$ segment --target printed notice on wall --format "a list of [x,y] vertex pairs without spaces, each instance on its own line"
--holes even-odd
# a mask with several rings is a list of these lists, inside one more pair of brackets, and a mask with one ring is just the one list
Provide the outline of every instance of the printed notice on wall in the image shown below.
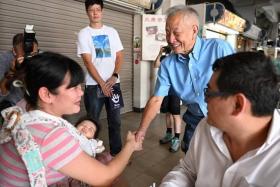
[[165,15],[143,15],[142,20],[142,60],[150,61],[154,61],[156,58],[159,52],[161,46],[167,46],[165,29],[166,17]]

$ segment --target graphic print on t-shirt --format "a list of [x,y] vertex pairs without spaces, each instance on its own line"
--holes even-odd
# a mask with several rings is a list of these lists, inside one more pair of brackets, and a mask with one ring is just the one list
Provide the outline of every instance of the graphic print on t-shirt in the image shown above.
[[97,58],[111,57],[111,52],[109,39],[108,35],[98,35],[96,36],[92,36],[92,40],[95,48],[96,54],[96,58]]

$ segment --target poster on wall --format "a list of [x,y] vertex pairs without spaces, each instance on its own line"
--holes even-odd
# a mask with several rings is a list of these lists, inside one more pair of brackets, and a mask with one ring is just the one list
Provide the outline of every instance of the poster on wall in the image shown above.
[[149,61],[154,61],[156,58],[159,52],[161,46],[167,46],[165,29],[166,17],[165,15],[143,15],[142,18],[142,60]]

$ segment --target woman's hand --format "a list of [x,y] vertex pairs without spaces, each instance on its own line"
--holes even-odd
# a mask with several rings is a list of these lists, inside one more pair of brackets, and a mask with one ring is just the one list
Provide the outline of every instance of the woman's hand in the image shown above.
[[127,135],[127,136],[126,140],[127,144],[131,145],[134,151],[139,151],[143,149],[142,147],[143,141],[143,139],[136,140],[136,132],[133,132],[133,133],[129,131]]
[[24,61],[24,57],[18,57],[16,61],[16,62],[20,64]]

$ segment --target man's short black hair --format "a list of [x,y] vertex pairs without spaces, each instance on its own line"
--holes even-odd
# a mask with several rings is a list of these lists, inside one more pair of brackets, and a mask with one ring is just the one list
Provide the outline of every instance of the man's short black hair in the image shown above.
[[103,0],[86,0],[85,2],[85,6],[86,12],[88,10],[89,6],[91,6],[95,4],[97,4],[101,6],[101,9],[103,9]]
[[275,109],[279,100],[280,96],[280,75],[276,72],[276,67],[271,60],[271,59],[260,52],[242,52],[234,54],[216,60],[213,66],[213,72],[219,72],[219,76],[217,80],[217,86],[220,92],[225,93],[224,97],[240,93],[244,94],[251,104],[251,108],[253,116],[263,116],[272,115]]

